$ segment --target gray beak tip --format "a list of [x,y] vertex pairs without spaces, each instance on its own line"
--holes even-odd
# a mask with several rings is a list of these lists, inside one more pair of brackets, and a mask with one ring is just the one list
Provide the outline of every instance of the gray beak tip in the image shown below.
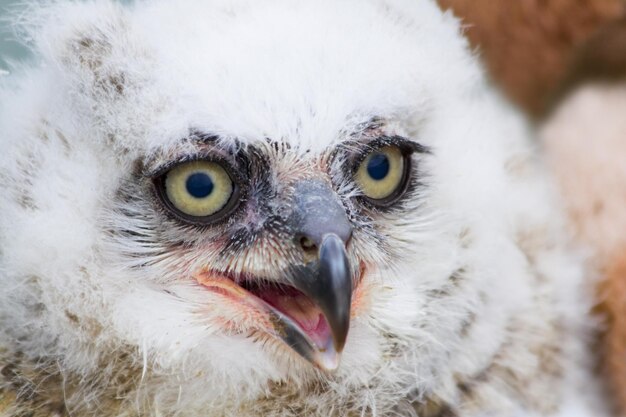
[[[339,364],[339,360],[347,339],[350,323],[350,314],[352,298],[352,278],[350,265],[348,260],[344,241],[336,234],[330,233],[324,236],[320,245],[318,260],[303,267],[294,269],[292,276],[292,284],[306,295],[318,306],[325,318],[330,329],[331,340],[323,347],[317,347],[308,343],[304,343],[305,337],[299,334],[297,338],[303,340],[296,349],[303,356],[322,369],[329,370],[336,369]],[[291,338],[297,336],[292,333]]]

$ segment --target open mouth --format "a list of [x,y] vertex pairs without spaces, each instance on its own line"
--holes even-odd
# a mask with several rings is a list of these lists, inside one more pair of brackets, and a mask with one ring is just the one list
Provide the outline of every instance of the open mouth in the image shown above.
[[311,299],[295,287],[283,284],[279,284],[268,281],[256,281],[246,280],[241,283],[240,286],[272,307],[276,310],[295,322],[304,333],[320,348],[325,348],[331,336],[330,328],[322,311]]
[[335,369],[339,363],[340,353],[335,348],[332,330],[321,308],[310,298],[298,289],[288,284],[278,283],[262,279],[235,279],[216,273],[204,272],[196,276],[196,281],[208,289],[228,297],[251,307],[265,315],[266,323],[262,326],[263,330],[280,339],[301,355],[322,369],[329,370]]
[[258,277],[242,276],[229,276],[223,273],[206,271],[195,276],[197,282],[209,289],[253,308],[262,315],[257,321],[262,322],[259,329],[281,340],[303,357],[320,368],[326,370],[333,370],[338,367],[341,353],[345,344],[349,328],[353,289],[352,274],[343,242],[335,235],[329,233],[320,244],[318,259],[305,265],[294,265],[286,272],[287,280],[279,283]]

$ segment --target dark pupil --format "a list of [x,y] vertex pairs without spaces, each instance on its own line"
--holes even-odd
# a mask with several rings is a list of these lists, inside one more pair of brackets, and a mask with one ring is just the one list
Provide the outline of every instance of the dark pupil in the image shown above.
[[213,182],[209,175],[202,173],[194,173],[187,178],[186,185],[187,190],[190,195],[196,198],[202,198],[206,197],[212,193],[214,186]]
[[370,177],[375,180],[382,180],[388,175],[390,168],[389,160],[387,156],[383,154],[379,153],[372,156],[369,161],[367,165],[367,171]]

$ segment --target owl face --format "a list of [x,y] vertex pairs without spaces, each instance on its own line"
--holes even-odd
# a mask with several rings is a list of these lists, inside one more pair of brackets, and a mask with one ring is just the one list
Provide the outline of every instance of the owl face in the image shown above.
[[[502,120],[499,104],[485,89],[482,78],[451,17],[442,14],[431,1],[345,2],[203,1],[142,3],[131,10],[108,4],[60,7],[53,13],[77,24],[68,26],[54,20],[41,33],[46,70],[32,74],[47,88],[31,94],[46,97],[41,128],[47,139],[39,148],[15,140],[3,160],[10,178],[22,178],[29,190],[14,186],[15,202],[28,201],[32,208],[18,211],[3,203],[18,231],[3,248],[3,262],[11,277],[35,276],[33,294],[46,294],[49,323],[41,337],[57,340],[59,334],[70,334],[57,355],[74,358],[81,370],[92,366],[92,335],[111,352],[125,351],[143,374],[172,381],[169,392],[178,394],[178,384],[197,384],[198,390],[181,390],[182,395],[228,398],[263,395],[271,381],[299,387],[318,380],[338,395],[344,387],[358,387],[365,399],[370,385],[389,401],[415,391],[416,380],[426,388],[436,384],[480,300],[506,283],[492,279],[499,269],[497,259],[484,266],[485,242],[493,242],[523,204],[511,193],[504,161],[524,149],[518,131]],[[504,326],[505,313],[491,315],[480,328],[481,335]],[[206,392],[202,385],[206,380],[223,381]],[[35,158],[37,169],[23,170]],[[498,297],[506,305],[508,289]]]
[[[158,277],[165,287],[172,283],[185,284],[201,306],[194,313],[200,318],[207,313],[225,333],[252,336],[283,349],[291,349],[322,369],[335,370],[345,344],[352,317],[363,313],[368,303],[361,287],[374,285],[368,274],[392,264],[394,257],[400,257],[392,230],[382,231],[376,221],[384,217],[396,218],[413,209],[419,188],[419,159],[428,151],[416,142],[388,130],[382,121],[370,121],[347,134],[339,144],[317,153],[268,138],[246,144],[196,132],[183,139],[181,150],[156,155],[146,161],[122,187],[123,201],[118,221],[124,228],[111,230],[115,238],[139,249],[128,248],[123,255],[142,260],[139,271],[159,269]],[[144,207],[144,212],[125,213],[124,205]],[[203,296],[212,301],[203,303]]]
[[[142,132],[125,143],[137,142],[129,174],[119,177],[115,201],[103,212],[107,226],[107,263],[122,271],[138,288],[121,296],[115,306],[122,334],[148,345],[163,343],[162,328],[180,329],[176,346],[191,356],[203,356],[201,346],[219,341],[257,355],[260,361],[286,375],[338,371],[342,355],[358,363],[387,344],[370,322],[374,310],[389,302],[388,293],[405,287],[406,291],[395,303],[420,303],[411,271],[424,255],[418,253],[433,243],[416,237],[428,233],[423,226],[438,217],[427,203],[432,138],[425,137],[426,118],[438,105],[429,84],[415,75],[415,67],[435,82],[437,68],[416,64],[419,54],[404,50],[413,40],[392,23],[399,11],[391,10],[381,22],[378,5],[369,6],[363,16],[348,19],[351,5],[332,6],[333,13],[304,5],[289,10],[280,23],[267,32],[256,18],[208,28],[192,19],[184,31],[161,15],[165,10],[157,6],[136,17],[150,68],[144,76],[161,88],[149,88],[142,82],[125,81],[125,89],[135,89],[133,114],[146,114]],[[168,27],[168,37],[148,36],[157,20]],[[175,308],[170,313],[141,300],[153,297]],[[358,341],[351,343],[356,332],[379,346],[371,350]],[[170,345],[154,347],[154,356],[167,357]],[[457,241],[441,243],[436,251],[445,251],[458,245]],[[219,37],[231,43],[228,47],[203,40]],[[378,32],[362,32],[375,18]],[[322,21],[325,34],[309,36]],[[413,321],[420,309],[412,307],[405,310]],[[250,366],[235,358],[233,364],[249,372]],[[435,274],[434,281],[448,279],[449,265],[441,278]],[[217,366],[214,358],[204,358],[209,368]],[[253,5],[251,15],[267,15]],[[123,108],[127,98],[120,98],[114,105]],[[161,110],[154,114],[155,101]],[[343,354],[346,349],[361,352]]]

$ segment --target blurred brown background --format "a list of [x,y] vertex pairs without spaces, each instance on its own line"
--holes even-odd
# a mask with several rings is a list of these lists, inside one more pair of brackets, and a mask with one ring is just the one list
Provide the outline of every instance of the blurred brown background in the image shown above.
[[513,101],[534,115],[541,114],[547,107],[551,96],[562,82],[578,47],[584,43],[606,24],[623,16],[626,10],[626,0],[438,0],[443,9],[450,9],[464,21],[467,35],[473,46],[477,47],[495,82],[507,92]]

